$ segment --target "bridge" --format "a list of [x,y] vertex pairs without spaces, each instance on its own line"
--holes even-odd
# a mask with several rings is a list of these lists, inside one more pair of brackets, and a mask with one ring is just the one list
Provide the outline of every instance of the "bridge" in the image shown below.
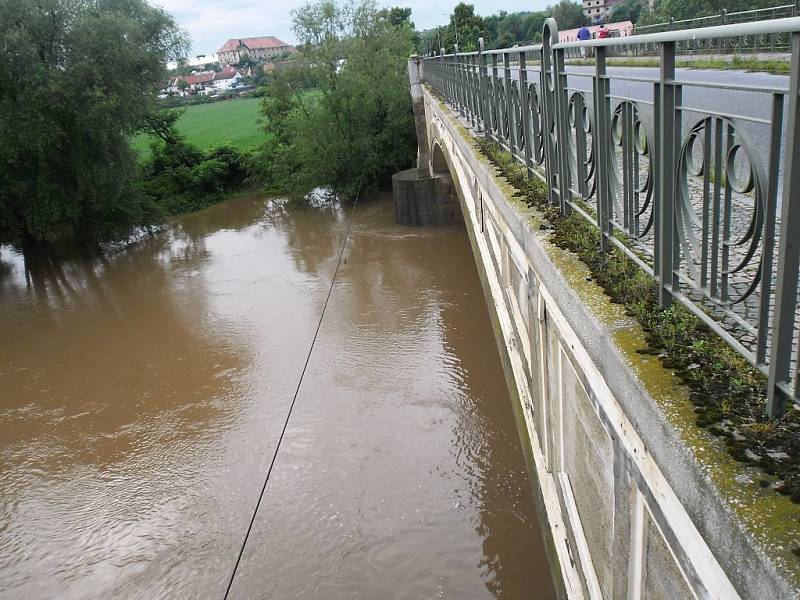
[[[800,17],[586,42],[560,42],[556,22],[547,20],[540,45],[483,51],[413,57],[408,66],[419,142],[418,167],[395,190],[399,218],[430,203],[427,214],[456,216],[452,202],[459,206],[472,245],[535,478],[553,574],[563,598],[796,598],[800,585],[798,509],[761,470],[758,456],[733,459],[722,440],[695,424],[705,418],[704,399],[681,383],[698,364],[676,370],[647,349],[651,337],[632,308],[600,286],[598,273],[577,257],[582,241],[565,239],[570,235],[596,240],[597,254],[632,265],[640,285],[652,285],[657,305],[696,320],[765,382],[764,410],[771,419],[789,419],[798,396],[796,365],[800,213],[800,130],[798,124],[800,69]],[[724,38],[785,44],[792,52],[791,75],[762,87],[679,71],[675,66],[676,53],[688,45],[716,48]],[[612,69],[606,61],[611,56],[646,52],[659,55],[659,70]],[[587,47],[593,55],[593,67],[569,64]],[[414,200],[409,181],[428,190]]]

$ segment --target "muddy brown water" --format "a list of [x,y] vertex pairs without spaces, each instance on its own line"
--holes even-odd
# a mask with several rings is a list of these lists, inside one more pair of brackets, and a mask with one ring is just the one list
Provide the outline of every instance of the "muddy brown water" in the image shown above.
[[[174,221],[165,232],[103,259],[72,257],[36,265],[26,274],[22,257],[9,246],[0,246],[0,598],[221,598],[300,373],[345,233],[346,213],[336,204],[301,209],[256,196],[232,200]],[[486,307],[464,226],[414,230],[394,225],[392,201],[379,197],[358,206],[350,243],[277,462],[232,589],[231,598],[419,598],[551,598],[553,592],[524,459]]]

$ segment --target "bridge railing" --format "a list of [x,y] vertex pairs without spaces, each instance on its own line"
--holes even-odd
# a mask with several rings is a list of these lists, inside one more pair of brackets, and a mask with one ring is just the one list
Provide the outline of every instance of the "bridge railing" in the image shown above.
[[[712,38],[681,40],[676,45],[676,51],[680,54],[739,53],[784,53],[790,51],[787,32],[775,31],[769,33],[723,36]],[[663,32],[702,28],[722,25],[748,23],[765,20],[790,18],[798,16],[797,2],[778,6],[741,11],[729,12],[723,9],[719,14],[680,20],[671,19],[664,22],[633,27],[633,35],[642,35]],[[649,45],[637,47],[638,55],[652,54],[656,48]]]
[[[576,213],[601,231],[601,252],[616,247],[656,280],[662,308],[675,301],[686,307],[768,377],[768,413],[775,417],[800,397],[798,370],[798,273],[800,269],[800,130],[798,124],[800,69],[800,17],[583,42],[559,42],[555,20],[545,22],[543,44],[429,57],[423,61],[424,78],[476,131],[503,146],[532,175],[545,181],[549,200],[565,214]],[[786,35],[791,41],[791,76],[785,77],[675,69],[677,47],[681,42],[770,34]],[[616,49],[634,50],[637,45],[652,45],[658,48],[659,70],[607,68],[607,57]],[[586,55],[594,60],[592,67],[567,65],[568,58]]]

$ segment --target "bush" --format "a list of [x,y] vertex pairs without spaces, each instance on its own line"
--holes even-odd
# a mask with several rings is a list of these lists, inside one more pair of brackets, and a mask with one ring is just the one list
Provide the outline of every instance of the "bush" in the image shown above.
[[155,208],[163,216],[198,210],[219,201],[223,195],[240,187],[247,178],[249,157],[231,146],[222,146],[205,153],[182,140],[171,144],[159,142],[153,144],[151,157],[142,166],[140,191],[146,198],[146,206]]

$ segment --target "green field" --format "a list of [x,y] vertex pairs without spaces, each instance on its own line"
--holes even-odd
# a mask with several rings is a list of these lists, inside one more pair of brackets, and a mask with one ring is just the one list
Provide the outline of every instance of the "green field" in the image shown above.
[[[204,150],[223,144],[230,144],[241,150],[250,150],[264,142],[266,136],[257,122],[259,115],[259,98],[240,98],[234,100],[230,100],[187,107],[177,124],[178,131],[185,136],[186,141]],[[131,145],[143,157],[149,156],[149,148],[152,138],[146,135],[137,135]]]

